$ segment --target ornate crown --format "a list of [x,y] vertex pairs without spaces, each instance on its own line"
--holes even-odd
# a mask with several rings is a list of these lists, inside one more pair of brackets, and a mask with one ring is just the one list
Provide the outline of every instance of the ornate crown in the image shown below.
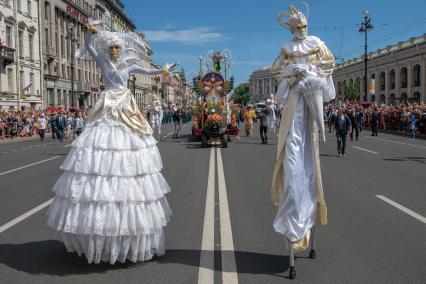
[[[289,5],[288,7],[291,13],[287,12],[280,12],[278,15],[278,22],[283,26],[289,29],[289,30],[293,30],[297,27],[302,26],[306,26],[308,25],[307,16],[306,16],[294,6],[293,5]],[[308,14],[309,9],[307,3],[304,2],[300,3],[305,6]],[[288,17],[285,20],[284,17]]]

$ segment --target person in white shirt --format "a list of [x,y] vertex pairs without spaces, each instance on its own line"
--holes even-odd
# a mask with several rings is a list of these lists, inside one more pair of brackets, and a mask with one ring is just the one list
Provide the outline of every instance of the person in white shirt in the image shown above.
[[39,134],[41,141],[43,141],[45,136],[46,122],[47,124],[46,118],[45,120],[45,115],[42,113],[38,119],[38,126]]
[[84,119],[82,117],[81,112],[78,112],[76,119],[75,117],[74,125],[75,129],[75,133],[78,136],[82,133],[84,125]]

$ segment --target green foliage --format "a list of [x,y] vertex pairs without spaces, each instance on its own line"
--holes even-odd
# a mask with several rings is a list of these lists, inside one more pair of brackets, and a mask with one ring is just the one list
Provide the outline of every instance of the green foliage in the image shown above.
[[349,84],[346,91],[347,91],[346,98],[353,101],[355,100],[359,101],[360,99],[360,92],[359,88],[356,87],[353,83],[349,83]]
[[239,104],[246,105],[250,100],[250,96],[249,89],[250,91],[249,84],[250,83],[243,83],[239,85],[238,85],[234,92],[235,94],[235,96],[233,100],[234,102]]

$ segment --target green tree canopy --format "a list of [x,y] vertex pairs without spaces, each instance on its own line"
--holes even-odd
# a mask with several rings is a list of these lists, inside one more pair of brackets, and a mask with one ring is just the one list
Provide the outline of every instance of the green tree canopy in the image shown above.
[[347,89],[346,98],[349,100],[359,100],[360,98],[360,92],[359,88],[356,87],[353,83],[349,83],[349,84],[346,89]]
[[250,101],[249,84],[250,83],[243,83],[237,86],[237,87],[234,91],[235,96],[233,100],[234,102],[240,104],[245,105]]

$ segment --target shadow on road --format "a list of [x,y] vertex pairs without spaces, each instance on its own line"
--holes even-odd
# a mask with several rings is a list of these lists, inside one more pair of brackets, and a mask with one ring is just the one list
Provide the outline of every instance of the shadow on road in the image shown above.
[[[75,253],[68,253],[65,248],[62,242],[54,240],[45,240],[45,241],[22,243],[23,244],[0,244],[0,263],[5,265],[13,269],[31,274],[43,274],[60,276],[84,274],[98,273],[104,273],[110,270],[128,269],[143,264],[139,263],[135,264],[131,262],[121,263],[117,262],[113,265],[107,263],[93,264],[88,264],[84,256],[80,257]],[[262,253],[239,251],[235,251],[235,256],[238,273],[274,275],[286,272],[289,268],[289,260],[288,256],[276,255]],[[166,251],[166,255],[160,257],[156,257],[150,262],[156,262],[160,264],[179,264],[196,267],[200,265],[201,250],[171,249]],[[221,265],[215,265],[215,271],[222,271]],[[223,252],[225,258],[233,252],[227,251]],[[220,251],[209,251],[208,254],[220,254]],[[275,276],[284,277],[279,275]]]
[[[260,274],[271,275],[280,274],[287,271],[289,268],[289,256],[267,254],[263,253],[240,251],[234,251],[238,273],[253,274]],[[166,250],[166,254],[159,259],[159,263],[175,263],[198,267],[200,264],[200,250],[188,250],[173,249],[169,250]],[[227,255],[234,253],[230,251],[223,251],[223,257],[227,259]],[[207,251],[207,254],[214,254],[214,251]],[[214,270],[222,271],[220,266]]]
[[122,263],[117,262],[113,265],[107,263],[93,264],[88,264],[84,256],[80,257],[75,253],[68,253],[63,243],[55,240],[45,240],[47,241],[32,242],[17,244],[0,244],[0,263],[8,266],[14,269],[31,274],[44,274],[62,276],[79,274],[104,273],[109,270],[125,269],[139,265],[130,262]]

